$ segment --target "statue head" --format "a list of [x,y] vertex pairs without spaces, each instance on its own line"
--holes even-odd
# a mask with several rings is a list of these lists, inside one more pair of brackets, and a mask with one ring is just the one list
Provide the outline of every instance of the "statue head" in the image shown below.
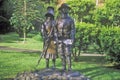
[[70,11],[71,8],[67,5],[69,4],[64,3],[57,9],[60,11],[67,13],[69,9]]
[[50,17],[54,18],[54,8],[50,6],[48,7],[47,8],[47,14],[46,12],[45,17]]
[[69,4],[64,3],[57,9],[60,10],[63,8],[72,9],[67,5]]

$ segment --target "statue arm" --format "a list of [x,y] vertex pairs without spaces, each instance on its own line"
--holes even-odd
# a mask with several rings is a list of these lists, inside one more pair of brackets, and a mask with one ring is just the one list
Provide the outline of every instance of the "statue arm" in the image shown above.
[[71,38],[73,41],[73,43],[75,39],[75,35],[76,31],[74,21],[72,21],[71,24]]
[[57,42],[58,38],[58,32],[57,27],[57,23],[55,21],[54,32],[55,39]]
[[46,40],[47,34],[45,28],[45,24],[43,23],[40,29],[41,34],[44,40],[45,38]]

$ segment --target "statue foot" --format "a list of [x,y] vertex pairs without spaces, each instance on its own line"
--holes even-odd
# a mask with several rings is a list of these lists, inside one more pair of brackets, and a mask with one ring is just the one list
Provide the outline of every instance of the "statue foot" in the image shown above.
[[56,67],[54,66],[52,68],[54,71]]
[[63,69],[62,67],[62,71],[66,71],[66,70],[65,66]]
[[68,71],[72,71],[72,68],[68,68]]
[[49,69],[48,65],[46,68],[47,69]]

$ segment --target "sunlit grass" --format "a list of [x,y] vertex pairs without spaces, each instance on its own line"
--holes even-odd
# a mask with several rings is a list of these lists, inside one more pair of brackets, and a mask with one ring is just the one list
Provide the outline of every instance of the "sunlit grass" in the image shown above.
[[[0,56],[1,54],[0,59],[0,80],[4,78],[8,78],[13,77],[11,78],[15,77],[15,75],[19,72],[27,71],[31,71],[34,70],[36,65],[39,58],[39,54],[35,53],[19,52],[5,51],[0,51]],[[43,68],[44,67],[44,63],[42,59],[40,66],[41,64],[40,68]]]
[[34,33],[29,33],[27,39],[26,37],[26,41],[27,42],[23,43],[23,38],[20,38],[17,34],[13,33],[11,33],[4,35],[0,35],[0,46],[5,46],[15,48],[28,49],[34,50],[38,50],[42,49],[43,43],[42,44],[42,39],[39,33],[36,33],[32,34]]
[[[0,51],[0,80],[5,80],[10,78],[14,78],[18,72],[19,73],[26,71],[35,71],[36,69],[39,70],[45,68],[45,59],[42,59],[38,67],[36,67],[37,62],[39,58],[39,53],[20,52],[8,51]],[[104,59],[104,57],[96,56],[92,57],[94,56],[81,56],[79,61],[77,62],[72,61],[73,64],[72,65],[73,70],[78,71],[88,77],[92,80],[119,80],[120,78],[120,70],[118,70],[110,68],[105,67],[106,63]],[[57,68],[61,68],[62,67],[60,58],[58,58],[56,64]],[[52,62],[51,61],[50,66],[52,66]],[[93,60],[94,57],[96,61]]]

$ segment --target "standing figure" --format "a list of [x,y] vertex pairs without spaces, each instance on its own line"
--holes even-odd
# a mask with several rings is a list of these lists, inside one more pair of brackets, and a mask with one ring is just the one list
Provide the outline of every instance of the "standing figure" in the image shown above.
[[73,19],[68,15],[68,12],[71,8],[65,3],[63,3],[59,9],[58,9],[60,13],[60,15],[56,21],[56,26],[58,34],[58,39],[59,43],[58,48],[58,53],[59,53],[61,57],[62,63],[63,68],[61,69],[66,70],[66,62],[68,65],[68,70],[69,70],[73,69],[71,67],[71,55],[72,51],[71,50],[75,37],[75,27]]
[[[55,25],[54,16],[54,8],[52,7],[48,7],[47,9],[48,11],[45,15],[46,19],[41,28],[41,31],[44,41],[43,49],[44,48],[48,49],[47,50],[45,54],[44,53],[44,57],[46,60],[46,68],[49,68],[49,59],[52,59],[53,64],[53,68],[55,68],[55,62],[57,57],[56,46],[54,43],[55,39],[54,29]],[[47,45],[48,44],[50,45]]]

